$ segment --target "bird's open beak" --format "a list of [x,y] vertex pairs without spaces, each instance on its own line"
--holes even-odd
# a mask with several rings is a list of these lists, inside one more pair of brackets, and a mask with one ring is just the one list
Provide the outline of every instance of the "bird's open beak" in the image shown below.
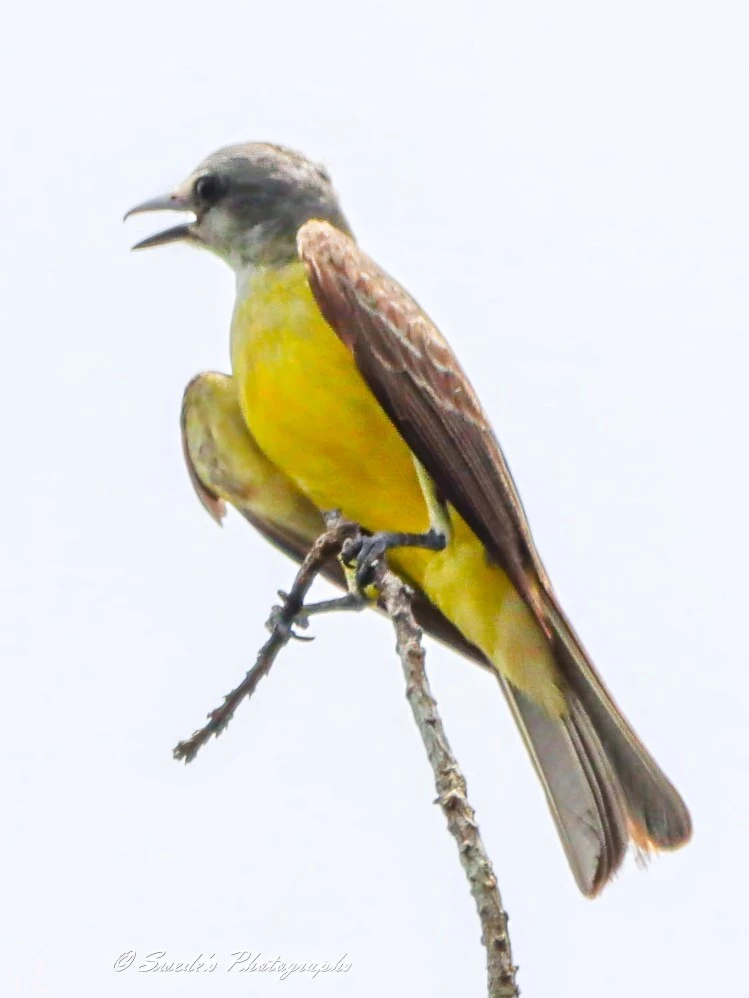
[[[159,196],[142,203],[127,211],[123,221],[135,214],[158,211],[192,212],[193,210],[188,198],[177,193]],[[175,226],[141,240],[132,247],[133,250],[143,249],[180,241],[193,241],[197,238],[194,228],[194,222]]]

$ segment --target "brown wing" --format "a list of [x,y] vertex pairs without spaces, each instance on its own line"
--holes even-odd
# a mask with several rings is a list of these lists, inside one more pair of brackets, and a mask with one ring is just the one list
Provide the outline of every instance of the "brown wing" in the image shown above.
[[309,282],[323,315],[354,356],[360,372],[385,411],[434,482],[442,499],[449,502],[462,516],[546,627],[537,585],[550,589],[547,577],[533,543],[527,520],[504,456],[469,381],[440,333],[412,298],[359,249],[351,239],[327,223],[315,219],[302,226],[298,234],[298,250],[307,269]]
[[[231,496],[232,504],[251,525],[275,547],[298,563],[303,561],[317,536],[324,531],[324,521],[320,515],[318,533],[312,537],[301,528],[307,526],[307,519],[301,520],[299,524],[279,522],[259,514],[242,495]],[[184,392],[180,416],[180,427],[183,456],[191,484],[201,504],[220,527],[226,515],[226,502],[215,490],[212,482],[201,476],[191,454],[191,443],[187,424],[188,408],[193,402],[193,391],[206,381],[206,375],[202,374],[192,379]],[[226,467],[228,459],[221,452],[220,442],[216,441],[203,417],[205,440],[210,444],[212,464],[215,472],[220,473],[222,466]],[[325,573],[336,585],[345,586],[345,578],[339,565],[331,564]],[[227,376],[214,376],[229,380]],[[227,480],[231,477],[224,475]]]
[[215,522],[220,526],[226,514],[226,503],[201,480],[190,454],[187,427],[188,402],[192,385],[196,383],[202,375],[198,375],[188,385],[184,392],[180,412],[180,427],[182,450],[190,481],[201,504]]

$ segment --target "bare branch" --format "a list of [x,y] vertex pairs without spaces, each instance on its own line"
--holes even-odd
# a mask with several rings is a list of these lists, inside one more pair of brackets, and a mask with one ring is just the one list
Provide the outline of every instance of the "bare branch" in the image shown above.
[[300,639],[293,629],[295,623],[305,627],[304,600],[315,579],[326,562],[340,552],[345,542],[359,533],[358,526],[342,519],[335,513],[326,518],[328,529],[316,541],[302,565],[288,594],[283,594],[283,604],[274,606],[266,626],[272,634],[258,653],[254,664],[240,684],[224,697],[223,703],[208,714],[208,723],[193,733],[189,739],[179,742],[172,752],[177,761],[191,762],[202,747],[213,736],[217,737],[225,730],[242,700],[253,695],[261,679],[268,674],[279,652],[293,638]]
[[439,804],[447,820],[449,830],[457,842],[461,863],[468,879],[482,925],[482,941],[487,950],[488,998],[517,998],[518,994],[508,928],[508,917],[503,907],[495,875],[481,838],[473,809],[467,799],[466,783],[448,742],[424,668],[425,655],[421,642],[422,633],[413,616],[409,588],[381,563],[375,569],[376,584],[385,610],[393,623],[396,636],[396,651],[401,661],[407,684],[406,694],[423,741],[434,775]]
[[[488,998],[519,998],[508,930],[508,917],[503,907],[495,875],[481,838],[473,809],[467,799],[466,783],[448,742],[424,669],[425,654],[421,642],[422,632],[413,617],[410,589],[380,561],[374,567],[374,585],[379,594],[379,605],[393,622],[396,638],[396,648],[406,679],[406,694],[432,766],[439,803],[447,820],[449,830],[457,842],[461,863],[468,879],[482,925],[482,940],[487,952]],[[362,533],[358,526],[333,513],[326,516],[327,530],[318,539],[300,569],[289,594],[284,596],[283,605],[274,607],[267,625],[272,632],[241,684],[224,698],[223,704],[208,715],[208,723],[174,748],[174,757],[189,763],[211,736],[220,734],[227,726],[240,702],[253,694],[261,678],[267,675],[279,652],[295,635],[294,624],[306,626],[308,614],[357,607],[362,604],[352,596],[306,607],[304,600],[315,578],[329,559],[342,553]]]

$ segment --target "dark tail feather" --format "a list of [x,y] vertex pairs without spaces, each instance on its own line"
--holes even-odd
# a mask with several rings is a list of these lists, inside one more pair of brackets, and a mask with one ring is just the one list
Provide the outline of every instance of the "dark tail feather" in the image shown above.
[[567,619],[551,597],[546,608],[552,631],[556,660],[565,683],[568,711],[563,717],[552,716],[500,675],[500,681],[539,775],[561,839],[577,883],[585,896],[595,896],[616,872],[622,862],[630,839],[642,851],[674,849],[690,840],[691,820],[683,800],[629,725],[602,682]]
[[613,700],[587,655],[570,624],[557,606],[552,606],[549,615],[559,644],[558,661],[566,681],[574,692],[597,734],[621,788],[626,806],[629,834],[636,845],[646,851],[674,849],[686,843],[691,836],[692,827],[689,813],[681,797],[634,732]]
[[542,784],[563,845],[579,888],[587,897],[595,896],[619,867],[627,850],[627,825],[624,798],[602,744],[584,709],[573,693],[569,698],[569,714],[562,718],[551,716],[500,675],[501,684],[530,753]]

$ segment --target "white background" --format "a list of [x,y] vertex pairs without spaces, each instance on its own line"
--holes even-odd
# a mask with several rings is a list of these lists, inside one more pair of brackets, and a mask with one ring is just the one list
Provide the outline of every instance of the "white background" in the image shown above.
[[[233,276],[214,259],[184,247],[131,256],[127,247],[162,223],[160,217],[119,224],[126,208],[175,184],[216,146],[247,139],[282,141],[328,163],[359,240],[420,299],[451,340],[495,422],[556,588],[616,695],[693,810],[696,837],[688,848],[638,871],[632,860],[599,901],[578,896],[537,785],[492,677],[440,649],[429,650],[429,672],[500,880],[525,996],[740,995],[747,935],[746,375],[749,262],[746,17],[741,3],[559,3],[305,2],[58,4],[49,2],[9,12],[4,29],[0,274],[2,319],[3,789],[0,989],[7,995],[262,995],[286,992],[367,996],[484,994],[484,959],[473,905],[435,796],[386,623],[371,617],[321,621],[314,646],[292,646],[227,732],[186,768],[171,761],[172,744],[189,734],[252,662],[275,589],[289,584],[294,570],[235,515],[218,531],[192,496],[179,452],[178,412],[183,386],[200,369],[227,369]],[[230,953],[241,949],[296,961],[348,958],[349,973],[310,979],[226,973]],[[221,967],[212,975],[142,974],[134,968],[154,949],[177,961],[215,953]],[[115,958],[132,947],[139,955],[130,971],[114,973]]]

